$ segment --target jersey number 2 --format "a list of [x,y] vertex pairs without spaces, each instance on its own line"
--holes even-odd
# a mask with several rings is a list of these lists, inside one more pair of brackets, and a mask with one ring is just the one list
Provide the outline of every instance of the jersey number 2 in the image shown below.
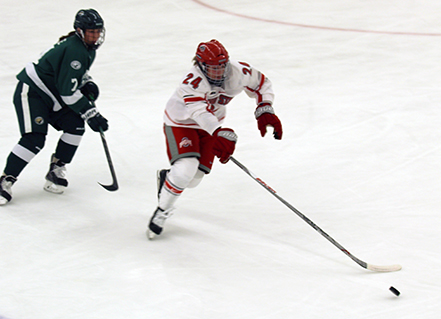
[[240,64],[244,66],[245,66],[242,70],[242,71],[245,75],[249,75],[247,74],[251,75],[252,74],[251,67],[250,65],[244,62],[239,62],[239,64]]

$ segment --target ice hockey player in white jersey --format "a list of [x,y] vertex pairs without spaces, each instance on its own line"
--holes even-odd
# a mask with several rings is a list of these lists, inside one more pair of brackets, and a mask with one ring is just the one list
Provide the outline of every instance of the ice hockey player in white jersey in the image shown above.
[[184,77],[176,90],[167,103],[164,115],[164,131],[166,139],[168,157],[171,165],[170,169],[163,169],[158,171],[158,206],[151,217],[147,232],[150,239],[162,232],[164,224],[174,208],[175,202],[186,188],[194,188],[200,183],[204,175],[210,173],[215,155],[224,164],[228,162],[235,149],[237,137],[233,129],[222,126],[226,113],[226,106],[234,97],[243,91],[256,101],[255,117],[262,137],[266,134],[267,126],[272,126],[274,138],[278,140],[282,139],[282,125],[272,106],[274,95],[271,82],[260,72],[247,63],[230,60],[228,52],[220,42],[214,39],[208,42],[201,42],[197,48],[193,66]]

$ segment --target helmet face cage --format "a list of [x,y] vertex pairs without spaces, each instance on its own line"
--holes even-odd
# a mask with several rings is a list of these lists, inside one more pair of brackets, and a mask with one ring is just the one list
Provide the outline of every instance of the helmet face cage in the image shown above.
[[[97,11],[93,9],[84,9],[79,11],[76,15],[74,23],[74,28],[77,33],[82,40],[88,48],[92,49],[96,49],[101,46],[104,41],[105,37],[105,33],[104,22],[103,20]],[[100,30],[100,34],[96,42],[92,45],[85,42],[85,34],[86,30],[96,30]]]
[[228,66],[228,61],[227,63],[216,65],[204,64],[206,63],[200,64],[199,62],[199,65],[203,73],[206,77],[210,84],[217,86],[222,86],[222,85],[225,80],[227,72]]
[[229,63],[229,57],[228,53],[222,44],[216,40],[212,40],[205,43],[200,43],[197,49],[196,55],[195,57],[198,64],[203,73],[206,77],[210,84],[217,86],[221,86],[223,83],[227,74],[227,71]]

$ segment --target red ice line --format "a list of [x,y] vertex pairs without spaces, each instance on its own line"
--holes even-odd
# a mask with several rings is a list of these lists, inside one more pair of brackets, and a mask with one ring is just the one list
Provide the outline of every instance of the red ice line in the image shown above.
[[304,28],[320,29],[325,30],[340,31],[351,32],[368,33],[381,34],[398,35],[421,36],[441,36],[441,33],[425,33],[403,32],[385,31],[365,30],[345,28],[328,27],[324,26],[319,26],[300,24],[275,20],[261,18],[249,16],[238,13],[232,12],[209,5],[199,0],[191,0],[200,5],[216,11],[243,18],[265,22],[278,24],[285,25],[294,26]]

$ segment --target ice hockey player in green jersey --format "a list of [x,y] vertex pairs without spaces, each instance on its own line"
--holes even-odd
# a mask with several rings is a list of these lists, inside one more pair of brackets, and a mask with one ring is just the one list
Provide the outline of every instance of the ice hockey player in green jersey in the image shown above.
[[35,157],[44,146],[49,125],[62,133],[58,141],[55,151],[51,157],[44,187],[46,191],[59,194],[63,193],[68,184],[65,175],[65,165],[71,162],[79,145],[85,130],[85,121],[94,132],[107,131],[108,127],[107,120],[98,111],[95,105],[95,101],[98,97],[99,91],[98,87],[88,73],[96,55],[96,51],[104,41],[105,31],[103,19],[95,9],[82,9],[77,12],[74,22],[74,30],[67,35],[61,37],[57,43],[43,54],[36,63],[30,62],[17,76],[18,82],[13,99],[18,119],[21,137],[8,156],[4,170],[0,178],[0,206],[8,203],[12,198],[11,188],[19,175],[30,161]]

